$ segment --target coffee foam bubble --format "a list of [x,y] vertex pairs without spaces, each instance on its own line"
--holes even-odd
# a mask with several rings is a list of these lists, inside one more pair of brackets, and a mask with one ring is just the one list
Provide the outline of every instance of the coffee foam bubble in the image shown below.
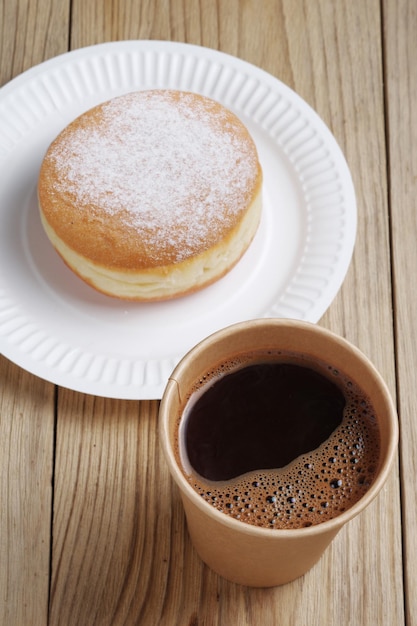
[[343,421],[320,447],[313,451],[300,456],[284,468],[252,471],[236,478],[222,482],[209,481],[197,475],[188,462],[183,439],[183,430],[186,425],[186,417],[179,423],[177,445],[177,458],[189,483],[206,502],[221,512],[243,522],[266,528],[293,529],[316,525],[339,515],[361,499],[373,482],[378,471],[380,452],[380,437],[375,412],[369,400],[357,385],[333,368],[290,353],[267,352],[262,355],[239,357],[217,366],[199,380],[190,396],[190,406],[219,377],[251,363],[272,360],[286,362],[297,362],[321,371],[342,388],[346,399]]

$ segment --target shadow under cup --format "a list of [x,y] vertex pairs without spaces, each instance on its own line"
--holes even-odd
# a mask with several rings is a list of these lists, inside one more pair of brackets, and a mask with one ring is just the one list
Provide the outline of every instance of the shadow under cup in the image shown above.
[[[331,541],[344,524],[353,518],[369,504],[379,492],[387,478],[395,456],[398,440],[398,422],[395,407],[385,383],[371,362],[356,348],[340,337],[314,324],[289,320],[273,319],[260,319],[236,324],[219,331],[206,338],[185,355],[172,374],[165,389],[160,406],[160,438],[171,475],[179,487],[185,511],[189,533],[197,553],[210,568],[228,580],[247,586],[266,587],[284,584],[301,576],[315,564]],[[381,441],[379,470],[365,495],[343,513],[320,524],[298,529],[270,529],[250,525],[220,512],[205,501],[188,482],[176,460],[175,445],[179,418],[193,388],[205,373],[215,366],[238,355],[263,350],[280,350],[298,353],[329,364],[357,383],[374,407],[378,421]]]

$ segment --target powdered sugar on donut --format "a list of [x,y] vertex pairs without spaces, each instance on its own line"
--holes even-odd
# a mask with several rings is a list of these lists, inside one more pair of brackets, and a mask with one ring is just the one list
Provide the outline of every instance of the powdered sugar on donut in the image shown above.
[[94,111],[85,114],[86,123],[78,125],[65,135],[65,140],[53,143],[47,156],[58,173],[54,191],[71,195],[74,200],[74,212],[96,211],[101,216],[117,216],[129,230],[134,230],[138,237],[146,240],[148,253],[156,260],[165,259],[167,250],[175,250],[173,262],[181,261],[201,250],[201,246],[212,247],[246,209],[257,179],[258,160],[255,146],[238,119],[225,109],[207,98],[196,98],[195,94],[165,90],[128,93],[99,106],[99,124],[87,123]]

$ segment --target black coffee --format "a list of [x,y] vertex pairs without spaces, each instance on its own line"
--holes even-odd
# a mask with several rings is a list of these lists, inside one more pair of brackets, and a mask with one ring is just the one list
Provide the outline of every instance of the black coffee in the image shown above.
[[294,528],[316,524],[338,515],[360,499],[372,483],[378,467],[379,451],[379,432],[373,408],[361,390],[342,374],[322,364],[312,364],[298,356],[269,353],[245,358],[221,365],[199,382],[185,409],[179,425],[178,454],[180,465],[195,490],[212,505],[221,511],[247,523],[270,528]]
[[342,421],[345,404],[345,398],[340,388],[326,377],[310,368],[290,363],[278,363],[270,362],[250,365],[222,377],[206,390],[191,407],[188,414],[185,434],[185,449],[191,466],[201,477],[214,481],[224,481],[257,469],[283,468],[300,455],[314,450],[322,444]]

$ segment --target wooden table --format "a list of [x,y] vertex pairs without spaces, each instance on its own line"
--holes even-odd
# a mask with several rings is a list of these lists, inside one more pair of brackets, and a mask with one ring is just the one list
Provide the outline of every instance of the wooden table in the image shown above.
[[129,39],[158,39],[195,43],[226,52],[255,64],[288,84],[317,111],[336,137],[351,168],[358,202],[358,235],[352,263],[341,290],[319,323],[351,340],[375,362],[397,400],[401,427],[400,454],[388,483],[371,507],[342,530],[318,564],[305,577],[285,586],[266,590],[243,588],[219,578],[200,562],[189,541],[177,492],[173,487],[158,445],[157,432],[158,401],[111,400],[75,392],[44,381],[1,357],[0,438],[0,624],[5,626],[164,625],[312,625],[393,626],[417,624],[417,500],[415,483],[417,450],[416,398],[417,336],[414,321],[417,250],[417,124],[413,106],[417,101],[417,4],[412,0],[111,0],[2,0],[0,7],[0,85],[34,65],[63,52],[106,41]]

